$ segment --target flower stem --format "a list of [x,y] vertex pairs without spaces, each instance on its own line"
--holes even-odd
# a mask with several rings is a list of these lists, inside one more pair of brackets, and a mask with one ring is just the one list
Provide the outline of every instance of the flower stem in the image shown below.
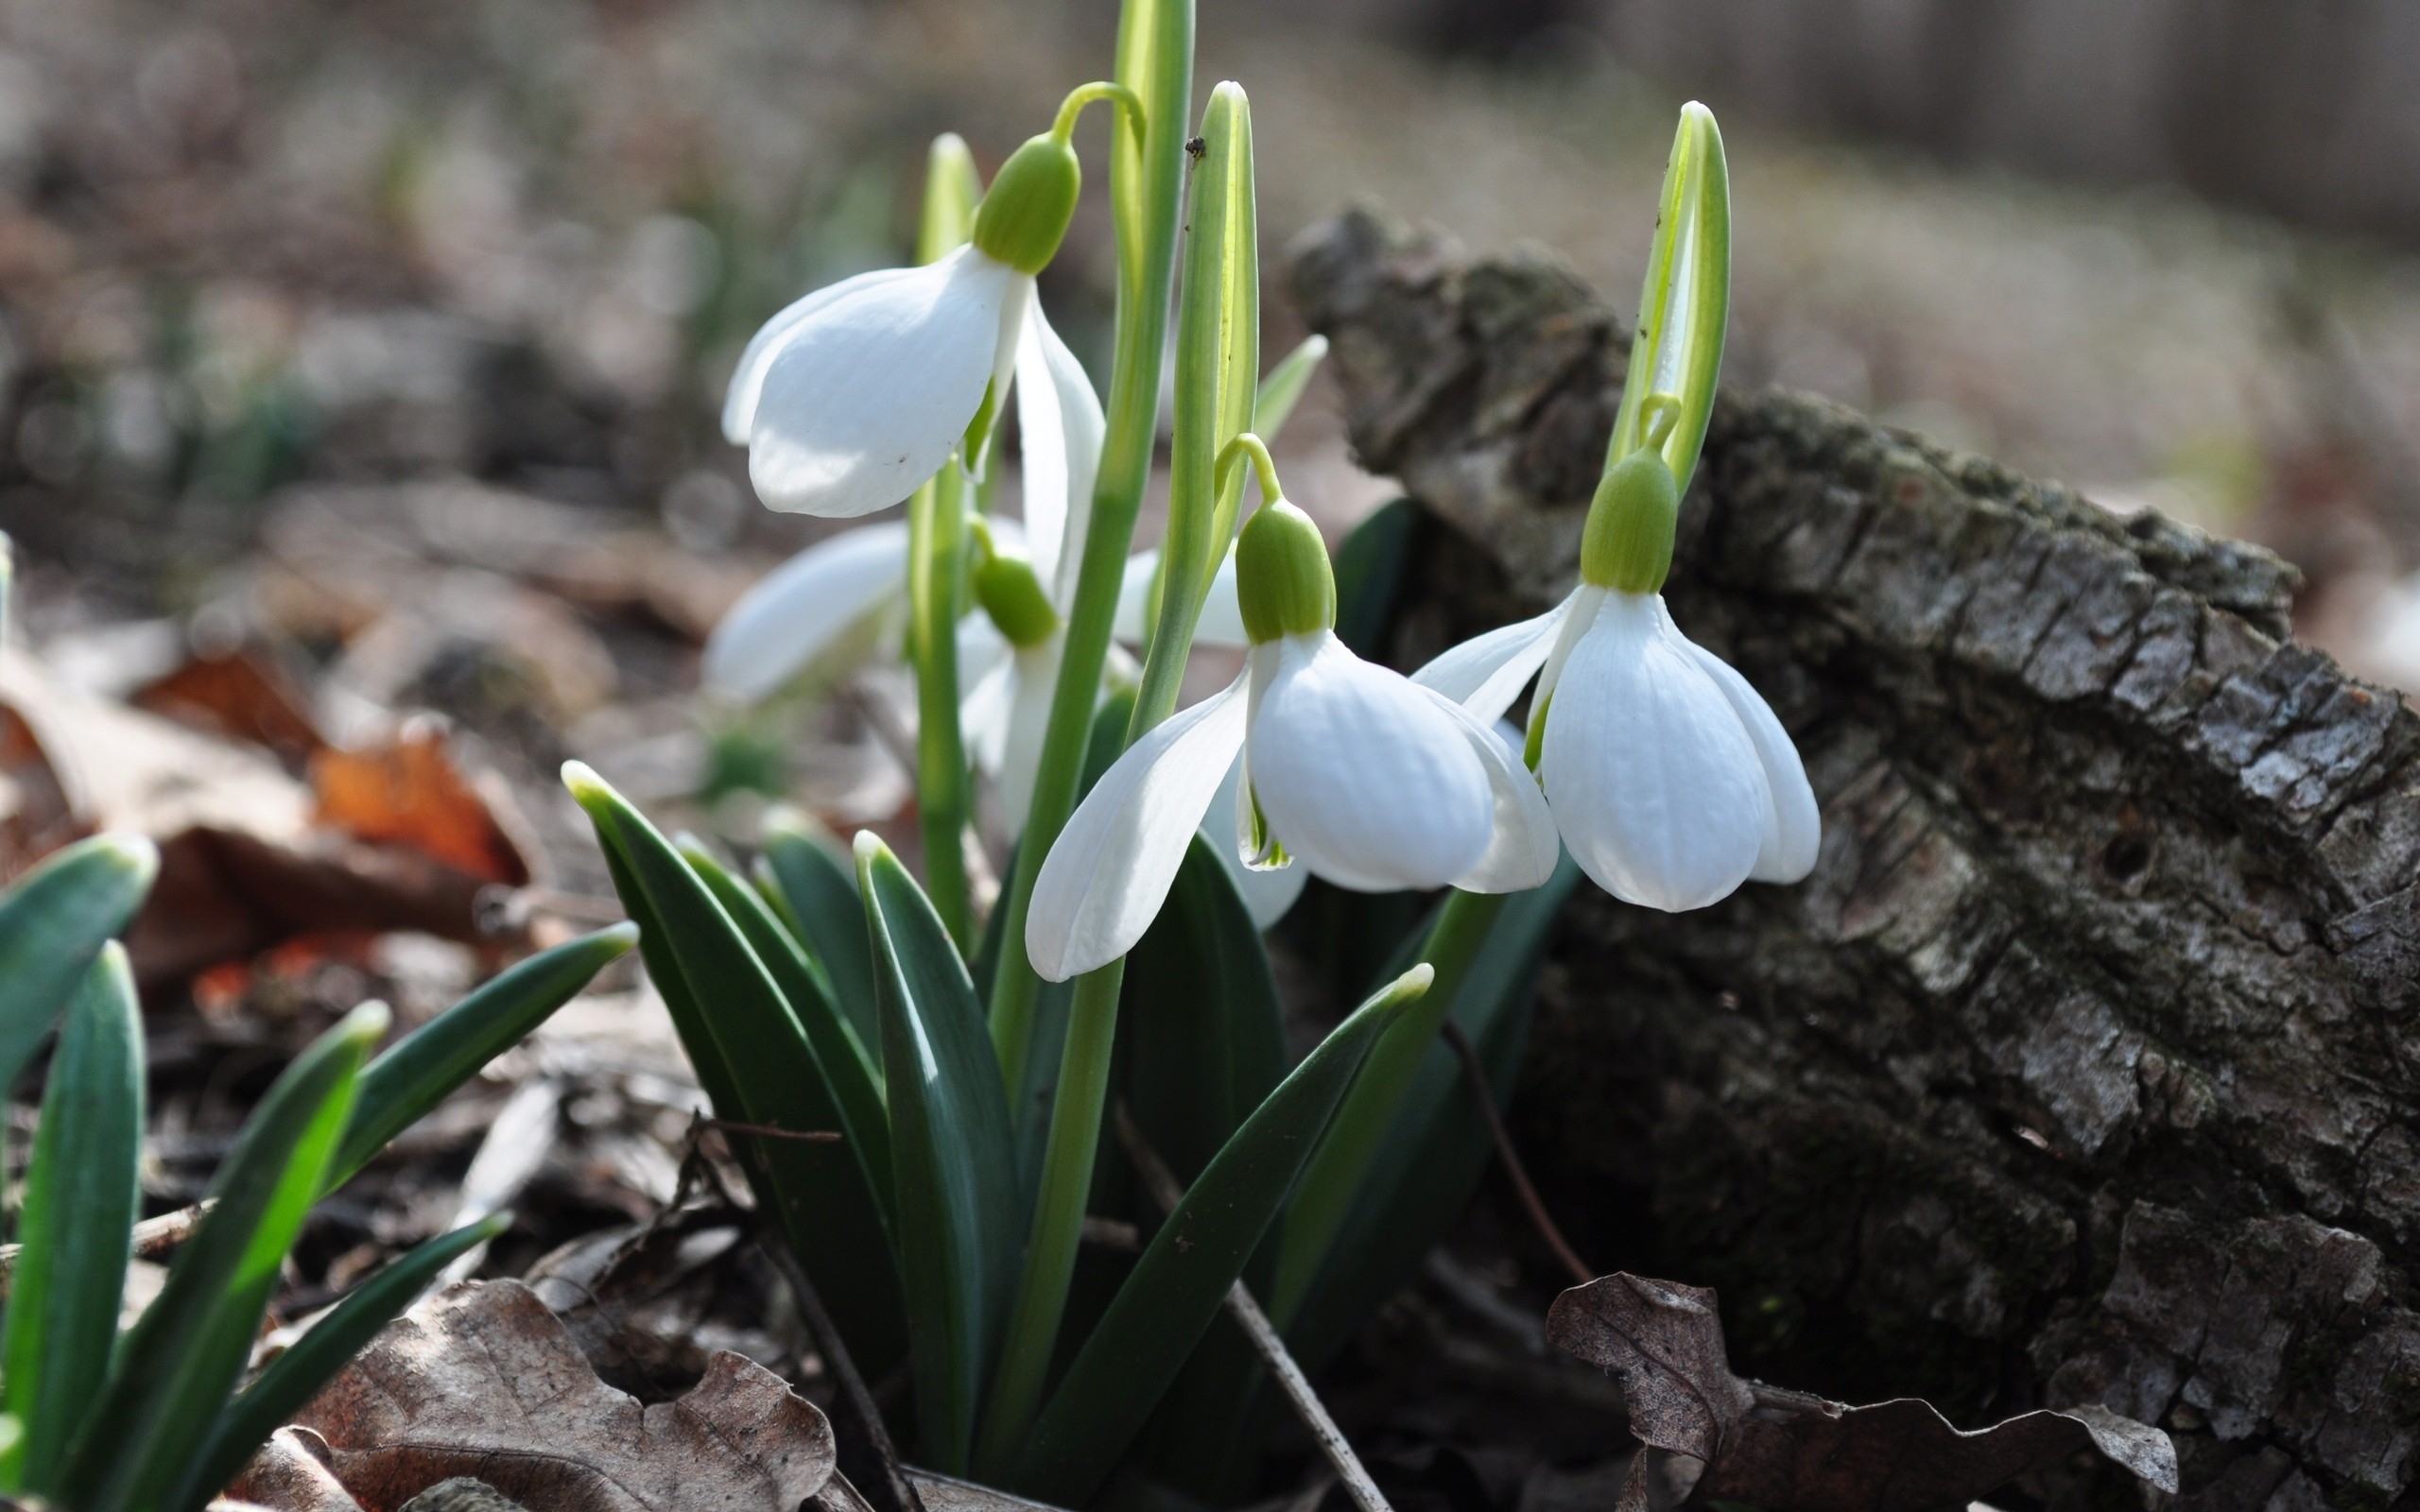
[[1079,87],[1065,95],[1049,134],[1062,143],[1070,141],[1080,112],[1091,104],[1103,99],[1114,102],[1130,132],[1139,139],[1143,133],[1147,113],[1141,98],[1133,90],[1121,82],[1095,81]]
[[977,1473],[995,1482],[1013,1464],[1039,1407],[1079,1248],[1107,1094],[1123,968],[1122,960],[1079,978],[1070,1008],[1063,1057],[1053,1095],[1046,1153],[1034,1207],[1023,1276],[1003,1340],[1000,1369],[994,1381],[975,1461]]
[[1454,891],[1443,903],[1420,955],[1437,973],[1428,992],[1388,1027],[1373,1049],[1301,1177],[1285,1214],[1269,1312],[1280,1331],[1289,1328],[1339,1232],[1390,1125],[1510,895]]
[[1022,945],[1035,876],[1073,809],[1132,533],[1153,458],[1184,173],[1184,135],[1190,96],[1194,24],[1192,0],[1129,0],[1121,16],[1117,76],[1143,101],[1145,130],[1113,138],[1112,195],[1118,232],[1117,325],[1103,449],[1063,658],[1038,765],[1033,798],[1004,902],[1006,941],[989,1005],[993,1038],[1008,1087],[1022,1088],[1039,982]]
[[955,631],[965,594],[968,478],[955,459],[912,496],[909,506],[909,595],[919,716],[917,738],[917,800],[924,843],[926,890],[936,911],[961,954],[972,955],[975,945],[963,835],[968,814],[967,764],[959,720]]

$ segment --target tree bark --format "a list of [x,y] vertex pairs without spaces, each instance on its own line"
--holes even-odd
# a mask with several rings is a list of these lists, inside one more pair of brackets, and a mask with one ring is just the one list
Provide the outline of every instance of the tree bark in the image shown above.
[[[2270,554],[2144,514],[2120,521],[2076,495],[1790,393],[1725,393],[1685,504],[1668,600],[1684,630],[1737,664],[1792,729],[1824,813],[1823,855],[1812,878],[1674,917],[1631,907],[1583,885],[1559,933],[1516,1111],[1554,1202],[1593,1261],[1718,1286],[1739,1367],[1850,1400],[1923,1393],[1967,1427],[2026,1408],[2100,1403],[2173,1433],[2190,1508],[2420,1507],[2420,718],[2289,637],[2294,570]],[[1628,335],[1569,272],[1542,253],[1467,263],[1443,242],[1358,211],[1310,231],[1293,251],[1293,286],[1309,324],[1330,336],[1356,451],[1442,520],[1416,556],[1392,650],[1406,667],[1467,634],[1543,609],[1573,580],[1581,523],[1619,393]],[[2060,1505],[2097,1494],[2083,1482],[2033,1487]]]

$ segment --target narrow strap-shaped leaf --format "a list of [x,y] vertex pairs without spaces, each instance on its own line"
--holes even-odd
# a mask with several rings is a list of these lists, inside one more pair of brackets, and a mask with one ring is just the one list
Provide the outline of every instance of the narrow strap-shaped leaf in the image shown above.
[[1126,1449],[1209,1325],[1299,1174],[1303,1161],[1377,1037],[1426,990],[1432,972],[1422,965],[1381,990],[1335,1029],[1270,1095],[1221,1149],[1164,1224],[1072,1364],[1029,1435],[1011,1482],[1024,1494],[1066,1505],[1083,1505]]
[[[1305,1301],[1286,1337],[1305,1367],[1316,1370],[1348,1341],[1371,1310],[1401,1287],[1467,1203],[1494,1150],[1459,1058],[1441,1040],[1430,1045]],[[1579,868],[1566,853],[1546,885],[1510,899],[1467,974],[1449,1014],[1480,1053],[1500,1106],[1507,1097],[1529,1025],[1540,965],[1564,902],[1580,877]]]
[[103,947],[70,1004],[48,1074],[39,1128],[26,1179],[20,1252],[6,1317],[4,1409],[26,1425],[26,1435],[15,1453],[0,1459],[0,1486],[46,1494],[68,1442],[102,1388],[116,1335],[132,1227],[140,1211],[139,1159],[144,1122],[145,1059],[140,1008],[124,950],[112,941]]
[[[839,1120],[804,1032],[765,967],[707,885],[659,831],[590,769],[574,762],[564,768],[565,782],[595,823],[627,907],[641,925],[643,954],[710,1098],[725,1118],[799,1132],[835,1130]],[[794,1252],[830,1305],[861,1368],[872,1374],[886,1370],[906,1351],[906,1331],[885,1207],[870,1189],[856,1153],[833,1143],[735,1133],[733,1141],[765,1182],[758,1194],[777,1217]]]
[[1271,969],[1253,917],[1209,842],[1197,834],[1157,919],[1130,954],[1123,985],[1127,1097],[1137,1122],[1179,1178],[1190,1182],[1282,1077],[1287,1067],[1283,1015]]
[[627,952],[639,937],[636,925],[625,922],[546,950],[497,975],[380,1055],[361,1073],[352,1119],[328,1178],[331,1190],[348,1180],[397,1135],[425,1114],[498,1055],[517,1043],[586,986],[599,970]]
[[737,880],[699,842],[685,838],[676,843],[683,857],[728,913],[788,1002],[803,1029],[832,1103],[837,1125],[863,1169],[870,1190],[887,1202],[890,1187],[890,1132],[877,1070],[852,1024],[839,1012],[796,939],[754,891]]
[[1420,507],[1410,500],[1398,498],[1377,508],[1354,526],[1338,547],[1334,560],[1338,610],[1335,633],[1357,656],[1382,662],[1388,661],[1387,633],[1393,621],[1410,545],[1423,522]]
[[809,956],[829,980],[832,996],[866,1045],[878,1045],[880,1035],[865,913],[851,871],[807,826],[804,817],[778,813],[767,822],[758,880],[769,902],[778,900]]
[[1016,1169],[999,1067],[971,979],[941,920],[913,880],[878,838],[863,833],[856,845],[860,894],[865,900],[882,1023],[893,1143],[894,1198],[914,1363],[921,1448],[926,1463],[952,1474],[962,1471],[971,1449],[977,1401],[1020,1245]]
[[226,1405],[184,1486],[164,1503],[173,1512],[196,1512],[235,1476],[268,1438],[315,1396],[373,1336],[409,1306],[456,1257],[504,1233],[513,1222],[510,1212],[498,1212],[475,1223],[425,1241],[353,1290]]
[[109,833],[62,849],[27,873],[0,901],[0,1091],[13,1085],[105,942],[122,930],[137,910],[158,868],[158,852],[149,839]]
[[383,1005],[358,1006],[297,1057],[253,1110],[209,1190],[216,1204],[174,1262],[162,1291],[122,1344],[103,1395],[79,1431],[59,1482],[58,1501],[85,1512],[148,1512],[184,1479],[241,1371],[282,1265],[319,1194],[350,1112],[357,1072],[389,1020]]

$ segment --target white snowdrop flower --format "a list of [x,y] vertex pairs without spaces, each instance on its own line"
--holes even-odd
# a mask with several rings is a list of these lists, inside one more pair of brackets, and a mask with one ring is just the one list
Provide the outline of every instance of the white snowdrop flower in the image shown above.
[[1280,498],[1255,513],[1236,546],[1239,613],[1252,646],[1244,672],[1228,688],[1153,729],[1109,768],[1068,822],[1038,874],[1026,929],[1028,956],[1044,979],[1063,980],[1124,955],[1157,915],[1198,824],[1241,756],[1236,793],[1238,846],[1255,868],[1296,862],[1340,885],[1366,891],[1457,885],[1474,891],[1512,891],[1539,885],[1550,874],[1558,854],[1551,818],[1533,781],[1483,721],[1445,698],[1357,657],[1333,635],[1336,591],[1317,526]]
[[1642,449],[1609,471],[1591,511],[1582,552],[1582,584],[1546,615],[1488,633],[1443,653],[1414,675],[1415,680],[1493,721],[1536,675],[1530,739],[1537,772],[1564,842],[1589,877],[1618,899],[1672,912],[1702,907],[1726,897],[1747,879],[1789,884],[1811,872],[1820,842],[1820,816],[1797,751],[1771,709],[1740,674],[1679,632],[1659,594],[1669,562],[1678,490],[1657,453]]
[[1034,275],[1055,255],[1077,201],[1081,178],[1074,151],[1056,128],[1022,146],[1004,164],[977,212],[969,243],[928,266],[869,272],[810,294],[776,315],[750,340],[732,379],[722,418],[725,438],[749,448],[751,479],[764,503],[777,510],[850,518],[898,504],[941,468],[964,441],[969,457],[980,456],[980,435],[1006,391],[1033,295]]

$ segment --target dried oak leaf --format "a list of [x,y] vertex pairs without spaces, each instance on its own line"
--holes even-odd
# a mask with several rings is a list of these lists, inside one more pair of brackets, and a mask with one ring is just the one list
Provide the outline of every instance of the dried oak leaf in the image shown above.
[[1970,1503],[2015,1477],[2095,1450],[2164,1492],[2177,1489],[2177,1461],[2166,1434],[2097,1406],[2029,1413],[1978,1432],[1960,1432],[1927,1402],[1909,1398],[1855,1408],[1806,1394],[1753,1386],[1730,1372],[1713,1291],[1619,1274],[1563,1293],[1548,1314],[1548,1337],[1560,1348],[1611,1373],[1622,1386],[1634,1435],[1651,1447],[1703,1462],[1691,1497],[1693,1503],[1737,1503],[1772,1512],[1924,1512]]
[[392,1512],[423,1489],[455,1476],[474,1476],[524,1505],[554,1512],[662,1512],[710,1505],[719,1512],[792,1512],[811,1498],[829,1507],[861,1505],[834,1473],[834,1440],[825,1417],[770,1372],[735,1353],[717,1352],[697,1386],[678,1400],[648,1406],[600,1382],[564,1328],[527,1286],[505,1280],[458,1284],[388,1328],[252,1463],[227,1494],[285,1512],[344,1512],[334,1490],[367,1512]]

